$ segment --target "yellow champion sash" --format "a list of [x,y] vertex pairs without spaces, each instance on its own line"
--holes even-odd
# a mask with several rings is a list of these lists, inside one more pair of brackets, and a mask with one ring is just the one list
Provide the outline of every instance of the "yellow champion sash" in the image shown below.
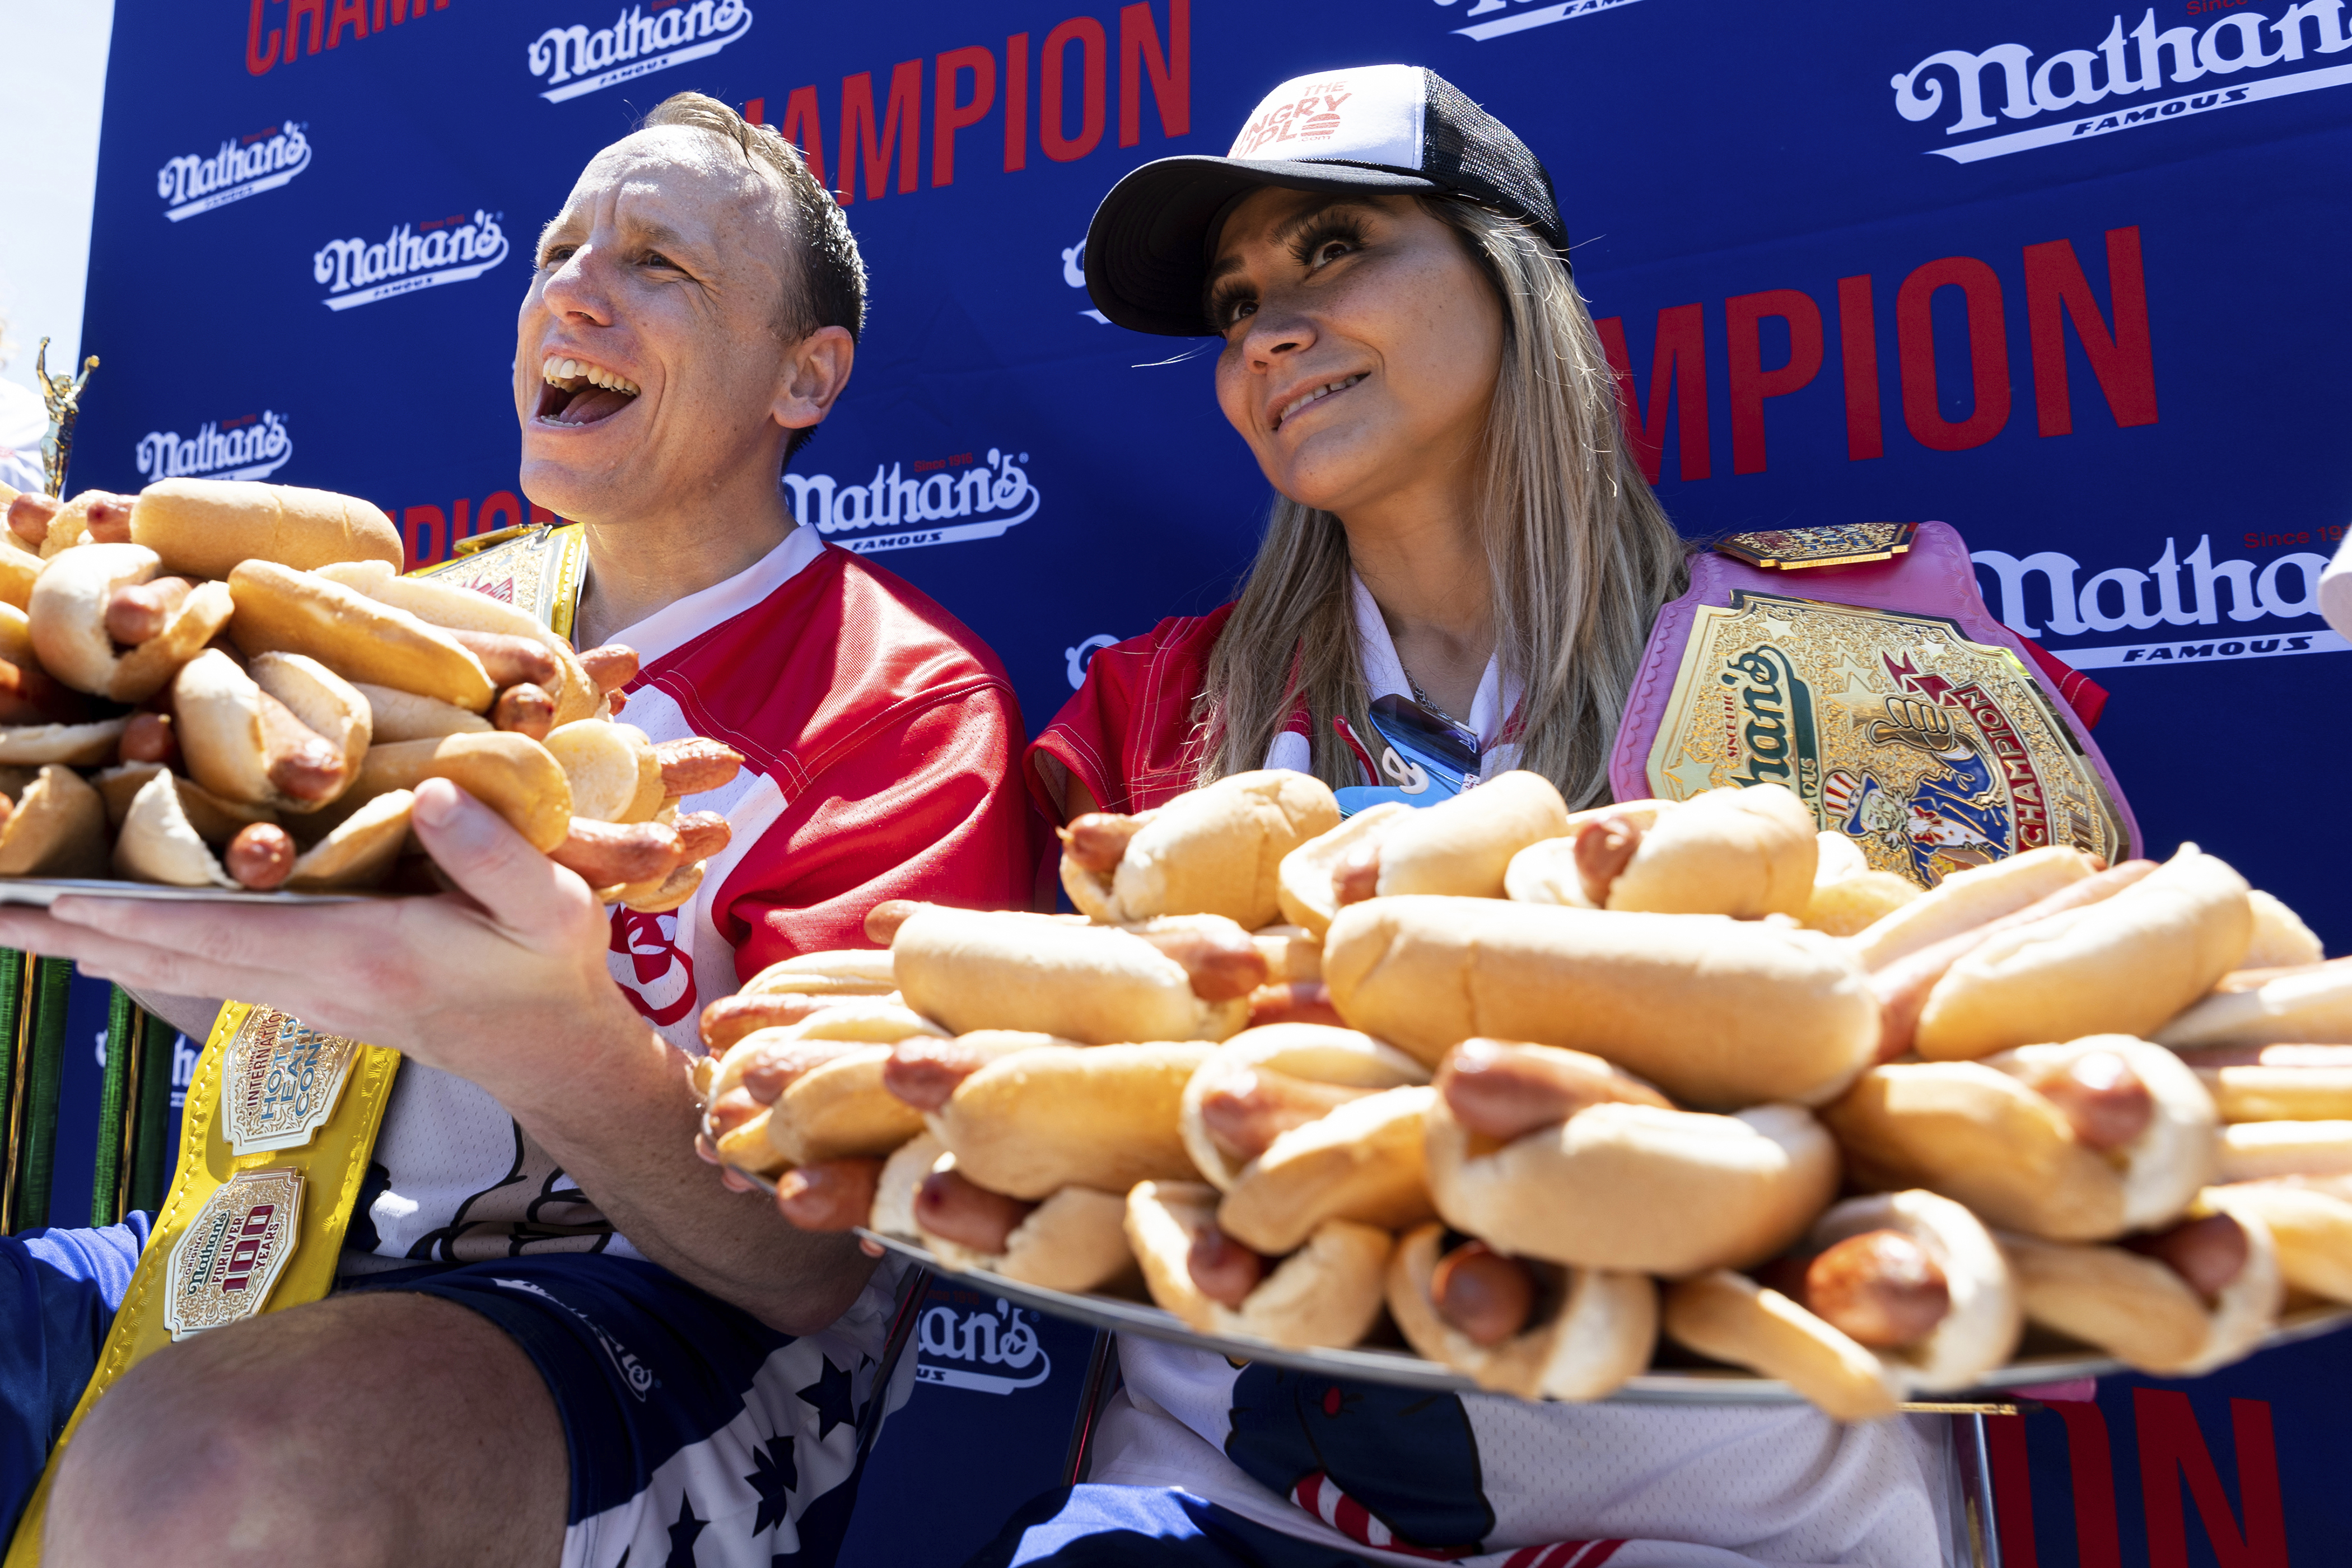
[[[159,1349],[210,1328],[322,1299],[332,1287],[346,1230],[356,1205],[400,1062],[399,1052],[313,1031],[275,1009],[231,1001],[217,1015],[186,1094],[181,1148],[173,1181],[101,1349],[96,1370],[56,1445],[0,1568],[37,1568],[46,1509],[59,1457],[97,1400],[132,1366]],[[577,525],[513,529],[469,542],[474,550],[418,573],[513,604],[568,637],[585,572],[584,531]]]

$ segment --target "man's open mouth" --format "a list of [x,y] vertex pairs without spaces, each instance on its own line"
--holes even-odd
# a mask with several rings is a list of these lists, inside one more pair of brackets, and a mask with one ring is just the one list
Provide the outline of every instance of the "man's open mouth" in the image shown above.
[[609,417],[640,395],[640,386],[614,372],[576,359],[557,356],[542,363],[543,385],[535,416],[542,421],[565,426],[587,426]]

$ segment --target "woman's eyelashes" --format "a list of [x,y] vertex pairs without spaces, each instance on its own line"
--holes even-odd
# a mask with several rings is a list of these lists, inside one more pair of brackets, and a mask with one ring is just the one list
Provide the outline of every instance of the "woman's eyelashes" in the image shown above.
[[[1328,215],[1306,226],[1286,247],[1291,262],[1304,274],[1310,277],[1335,261],[1364,248],[1368,242],[1367,227],[1360,218],[1350,215]],[[1227,332],[1256,310],[1255,290],[1237,280],[1216,290],[1209,300],[1208,319],[1220,332]]]

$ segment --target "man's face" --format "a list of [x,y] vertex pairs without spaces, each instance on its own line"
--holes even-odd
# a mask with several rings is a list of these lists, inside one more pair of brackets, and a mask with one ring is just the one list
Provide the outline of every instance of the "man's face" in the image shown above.
[[532,500],[573,519],[602,523],[657,515],[718,489],[748,461],[774,466],[782,430],[775,417],[787,378],[785,347],[775,330],[786,282],[773,186],[744,164],[740,153],[706,133],[679,126],[636,132],[595,156],[540,240],[537,272],[519,314],[514,393],[522,432],[521,484]]

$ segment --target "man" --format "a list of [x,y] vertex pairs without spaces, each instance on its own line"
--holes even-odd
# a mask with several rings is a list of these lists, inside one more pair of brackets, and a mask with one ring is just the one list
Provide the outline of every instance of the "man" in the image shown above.
[[1028,824],[1011,767],[1023,728],[1002,669],[965,629],[910,587],[795,528],[778,474],[842,393],[863,315],[863,272],[844,218],[786,145],[709,98],[680,94],[593,160],[545,233],[520,321],[514,376],[526,491],[584,526],[589,570],[575,617],[580,646],[622,640],[645,657],[625,715],[658,739],[694,732],[721,737],[750,759],[740,778],[688,804],[727,812],[736,838],[676,917],[605,916],[580,879],[533,851],[494,814],[441,781],[417,791],[415,831],[464,895],[286,911],[80,900],[0,917],[0,943],[67,957],[142,993],[201,1037],[214,995],[256,1002],[404,1055],[334,1295],[184,1340],[139,1363],[94,1406],[58,1461],[46,1521],[50,1563],[165,1561],[197,1541],[263,1563],[611,1563],[830,1562],[848,1510],[857,1401],[868,1392],[889,1294],[852,1244],[777,1226],[764,1199],[726,1193],[694,1153],[695,1110],[684,1076],[699,1006],[792,952],[860,945],[862,916],[879,899],[909,895],[977,905],[1025,901]]

